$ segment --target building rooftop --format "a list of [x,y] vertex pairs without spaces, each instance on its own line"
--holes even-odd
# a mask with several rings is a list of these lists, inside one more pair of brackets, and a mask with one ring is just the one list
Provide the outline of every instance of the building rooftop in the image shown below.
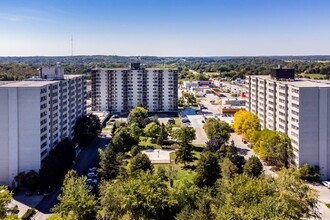
[[328,80],[311,80],[307,79],[297,78],[295,80],[287,81],[273,79],[268,75],[253,75],[249,77],[256,78],[258,78],[265,79],[269,81],[277,82],[277,83],[289,85],[297,87],[330,87],[330,81]]
[[0,88],[3,87],[40,87],[51,84],[56,83],[58,82],[56,81],[12,81],[5,83],[1,84],[3,83],[0,84]]
[[[20,81],[0,81],[0,88],[3,87],[7,87],[5,88],[12,87],[40,87],[51,84],[54,84],[62,80],[47,80],[36,77],[37,78],[31,78],[26,80]],[[71,79],[82,76],[83,75],[65,75],[64,78],[67,79]]]
[[[93,70],[106,70],[104,71],[113,70],[120,71],[125,70],[130,71],[133,69],[129,68],[96,68]],[[145,68],[143,69],[135,69],[138,70],[179,70],[176,68]]]

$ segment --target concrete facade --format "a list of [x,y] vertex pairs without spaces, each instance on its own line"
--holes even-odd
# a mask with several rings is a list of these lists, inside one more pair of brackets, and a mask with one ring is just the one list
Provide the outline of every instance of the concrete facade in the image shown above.
[[246,83],[247,91],[247,109],[257,115],[260,119],[261,127],[282,132],[287,133],[290,139],[293,148],[294,160],[295,165],[300,166],[307,163],[313,166],[318,165],[320,168],[321,179],[326,179],[330,177],[330,147],[330,81],[297,80],[279,81],[268,76],[249,76]]
[[145,68],[133,67],[135,68],[121,69],[96,69],[92,74],[92,111],[109,111],[113,113],[127,113],[141,102],[150,112],[170,112],[177,111],[178,99],[178,71],[173,69],[165,69]]
[[42,161],[57,144],[63,139],[67,137],[72,138],[73,136],[75,121],[81,116],[86,113],[86,84],[83,76],[75,75],[65,76],[59,80],[45,80],[45,78],[34,78],[26,81],[8,82],[0,82],[0,180],[0,184],[12,185],[15,176],[21,172],[27,172],[31,170],[39,171]]

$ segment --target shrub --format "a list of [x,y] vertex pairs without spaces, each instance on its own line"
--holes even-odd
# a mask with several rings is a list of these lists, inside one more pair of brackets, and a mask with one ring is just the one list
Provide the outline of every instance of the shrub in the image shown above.
[[28,220],[32,218],[36,213],[36,210],[32,208],[33,209],[28,209],[26,213],[20,218],[23,220]]
[[311,181],[319,181],[320,175],[319,173],[320,169],[318,166],[312,167],[308,164],[303,164],[303,166],[299,168],[300,178],[304,180]]

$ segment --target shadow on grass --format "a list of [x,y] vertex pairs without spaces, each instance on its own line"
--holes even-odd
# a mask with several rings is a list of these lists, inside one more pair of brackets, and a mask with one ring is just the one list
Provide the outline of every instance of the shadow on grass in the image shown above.
[[199,146],[193,146],[192,150],[198,152],[203,152],[203,151],[205,147]]
[[195,165],[191,165],[190,164],[183,166],[184,171],[185,170],[189,170],[193,171],[198,167]]

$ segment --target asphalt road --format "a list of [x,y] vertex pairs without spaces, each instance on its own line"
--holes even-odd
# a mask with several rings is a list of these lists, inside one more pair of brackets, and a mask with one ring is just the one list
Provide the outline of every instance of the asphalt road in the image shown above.
[[[73,169],[75,169],[79,175],[85,175],[88,173],[88,169],[93,166],[96,165],[98,154],[98,149],[101,148],[103,149],[106,144],[107,140],[108,139],[101,137],[99,137],[94,140],[85,148],[80,152],[79,157],[78,155],[79,160],[73,167]],[[57,186],[53,193],[49,195],[44,197],[41,201],[36,207],[37,210],[42,213],[46,214],[51,213],[51,208],[55,206],[58,202],[57,198],[61,191],[61,186]]]

